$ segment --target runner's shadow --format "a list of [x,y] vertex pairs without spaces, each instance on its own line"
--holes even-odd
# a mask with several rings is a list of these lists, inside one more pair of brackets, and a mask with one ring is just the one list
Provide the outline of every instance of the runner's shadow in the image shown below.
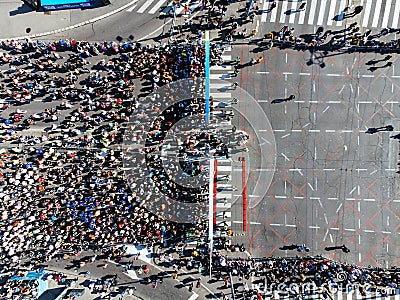
[[292,9],[290,9],[284,12],[285,15],[290,15],[295,13],[299,11]]
[[14,16],[27,13],[34,11],[32,8],[27,5],[28,4],[23,3],[22,5],[15,10],[9,12],[10,17],[11,16]]
[[276,104],[286,102],[286,100],[284,99],[273,99],[275,100],[271,101],[271,104]]
[[336,21],[343,21],[345,19],[345,15],[343,11],[342,13],[338,14],[339,15],[334,16],[333,20]]

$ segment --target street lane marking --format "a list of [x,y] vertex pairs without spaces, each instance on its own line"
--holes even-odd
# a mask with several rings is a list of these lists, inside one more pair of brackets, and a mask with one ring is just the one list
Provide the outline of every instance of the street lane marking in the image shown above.
[[[346,4],[346,1],[340,1],[339,13],[342,13],[345,8]],[[337,21],[336,25],[338,26],[342,26],[342,21]],[[361,3],[360,5],[362,5]],[[361,1],[362,3],[362,0]]]
[[325,12],[326,6],[326,2],[322,3],[321,4],[319,15],[318,18],[317,25],[323,25],[323,23]]
[[199,295],[194,292],[193,292],[192,296],[187,300],[193,300],[197,299]]
[[131,12],[136,8],[137,4],[134,4],[134,5],[125,11],[130,12]]
[[159,0],[155,6],[147,13],[151,14],[155,14],[161,7],[166,1],[167,0]]
[[[382,23],[380,27],[382,28],[386,28],[388,24],[389,16],[389,15],[391,11],[391,1],[393,0],[386,0],[386,4],[383,17]],[[398,2],[397,0],[396,2]]]
[[264,22],[262,23],[266,22],[267,16],[268,4],[270,4],[266,1],[268,0],[264,0],[262,11],[261,22]]
[[286,23],[286,16],[288,16],[284,13],[287,11],[287,7],[288,3],[287,1],[283,1],[282,4],[282,8],[281,12],[280,23]]
[[293,10],[296,11],[297,7],[297,2],[293,1],[291,7],[291,13],[289,18],[289,22],[290,24],[295,23],[296,12],[293,12]]
[[367,0],[365,5],[363,22],[362,25],[363,27],[367,27],[368,25],[369,16],[371,11],[372,4],[372,0]]
[[381,9],[382,4],[382,0],[376,0],[374,17],[373,18],[372,27],[377,27],[378,25]]
[[400,13],[400,1],[395,1],[395,5],[394,14],[392,22],[392,28],[397,28],[398,24],[399,17]]
[[142,13],[150,6],[153,1],[154,0],[147,0],[137,11],[137,13]]
[[275,22],[276,20],[278,9],[279,5],[280,7],[281,2],[279,0],[277,3],[277,7],[274,8],[271,13],[271,17],[270,22]]
[[[337,0],[331,0],[331,3],[329,12],[328,16],[327,25],[331,26],[333,23],[333,19],[335,15],[336,1]],[[343,0],[342,2],[344,2]]]
[[313,25],[314,23],[315,11],[316,13],[317,0],[312,0],[310,7],[310,15],[309,13],[308,23],[309,25]]

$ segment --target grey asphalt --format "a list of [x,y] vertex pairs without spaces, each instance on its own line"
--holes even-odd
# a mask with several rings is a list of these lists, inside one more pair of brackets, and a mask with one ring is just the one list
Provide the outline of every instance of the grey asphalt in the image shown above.
[[[400,124],[397,116],[400,102],[397,97],[400,77],[396,54],[391,60],[394,66],[371,71],[367,61],[382,59],[383,55],[359,53],[354,54],[314,53],[275,49],[262,53],[252,53],[252,48],[247,46],[235,46],[231,57],[241,56],[244,63],[252,57],[264,56],[264,62],[256,66],[243,68],[239,76],[241,86],[258,100],[268,117],[275,135],[277,150],[276,170],[272,183],[264,197],[263,202],[250,212],[249,219],[253,222],[248,233],[252,256],[293,256],[297,253],[281,251],[277,248],[285,244],[307,244],[311,249],[310,255],[321,254],[332,258],[363,265],[380,265],[385,267],[398,264],[400,253],[398,234],[400,209],[398,175],[399,142],[389,137],[400,132]],[[350,248],[350,254],[324,252],[326,246],[343,244]],[[371,135],[365,133],[367,128],[389,125],[394,125],[395,132],[383,132]],[[272,104],[272,100],[285,98],[293,93],[297,98],[291,102]],[[261,129],[259,121],[252,120],[254,128]],[[383,66],[386,62],[380,62],[375,66]]]
[[[157,19],[158,14],[139,13],[131,8],[144,4],[145,0],[111,0],[111,4],[107,6],[101,6],[89,9],[79,9],[52,11],[48,12],[40,11],[34,11],[20,0],[0,1],[0,27],[8,30],[0,30],[0,40],[23,38],[27,37],[45,39],[55,39],[59,37],[66,38],[73,38],[83,40],[96,40],[101,37],[99,40],[115,40],[120,36],[127,40],[130,37],[138,39],[152,32],[161,26],[168,19]],[[160,7],[160,12],[165,6]]]

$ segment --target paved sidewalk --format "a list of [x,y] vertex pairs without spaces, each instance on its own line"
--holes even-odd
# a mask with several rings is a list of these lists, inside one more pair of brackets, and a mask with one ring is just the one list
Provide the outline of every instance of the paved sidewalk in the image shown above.
[[111,4],[107,6],[97,7],[89,9],[78,9],[54,11],[49,12],[39,11],[34,11],[20,0],[10,0],[6,2],[0,1],[0,28],[8,30],[0,30],[0,40],[10,39],[11,38],[38,37],[54,33],[60,32],[87,24],[95,22],[121,11],[138,1],[139,0],[111,0]]

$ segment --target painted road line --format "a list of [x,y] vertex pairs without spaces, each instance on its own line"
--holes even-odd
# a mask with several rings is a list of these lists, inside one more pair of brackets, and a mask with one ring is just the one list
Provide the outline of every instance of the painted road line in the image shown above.
[[230,193],[225,193],[220,192],[216,194],[218,195],[217,196],[216,199],[219,200],[217,199],[222,199],[227,198],[225,199],[230,199],[232,198],[232,194]]
[[136,8],[137,4],[134,4],[134,5],[125,11],[130,12],[131,12]]
[[[343,12],[345,8],[347,3],[345,2],[347,1],[340,1],[339,13],[342,13]],[[342,26],[342,21],[337,21],[336,25],[338,26]],[[361,2],[361,4],[358,5],[362,5],[362,2],[364,0],[360,0]]]
[[231,99],[231,93],[227,92],[211,92],[210,95],[211,96],[215,99],[222,99],[220,98],[227,99]]
[[153,0],[147,0],[137,11],[137,13],[142,13],[152,4]]
[[231,203],[225,203],[227,204],[221,203],[216,203],[217,208],[219,208],[230,209],[232,205]]
[[375,8],[374,12],[375,11],[372,24],[371,26],[374,27],[378,27],[378,25],[381,9],[382,4],[382,0],[376,0]]
[[212,66],[211,65],[210,70],[215,71],[228,71],[232,70],[232,66],[228,65],[223,65],[221,66]]
[[309,15],[308,22],[309,25],[313,25],[314,23],[315,11],[316,13],[317,0],[312,0],[310,6],[310,11]]
[[232,171],[232,166],[222,166],[218,165],[218,171],[228,172]]
[[[331,26],[333,23],[333,19],[335,15],[336,1],[337,0],[331,0],[331,3],[329,12],[328,16],[327,25]],[[343,0],[342,2],[344,2]]]
[[193,292],[192,296],[187,300],[193,300],[197,299],[199,295],[194,292]]
[[264,0],[262,11],[261,20],[261,22],[264,22],[262,23],[266,22],[267,16],[268,12],[267,14],[268,6],[269,2],[266,0]]
[[166,1],[167,0],[159,0],[155,6],[147,13],[151,14],[155,14],[161,7]]
[[301,11],[299,15],[298,25],[299,24],[304,24],[304,22],[306,11],[308,7],[307,5],[306,9]]
[[278,11],[278,7],[280,6],[281,2],[282,1],[278,1],[277,3],[277,7],[272,10],[271,15],[270,22],[272,22],[272,23],[276,22],[277,13]]
[[291,24],[295,23],[296,12],[292,12],[297,10],[297,2],[293,1],[291,7],[291,13],[289,19],[289,23]]
[[221,83],[223,84],[215,83],[210,83],[210,88],[213,89],[228,89],[232,86],[228,83]]
[[324,3],[321,3],[320,11],[318,17],[317,25],[323,25],[323,23],[325,12],[326,6],[326,2],[322,2]]
[[282,8],[281,12],[280,23],[286,23],[286,16],[288,16],[284,13],[287,11],[288,2],[287,1],[283,1],[282,4]]
[[395,1],[394,16],[393,15],[392,25],[391,27],[393,28],[397,28],[399,19],[400,11],[400,1]]
[[364,6],[364,16],[362,25],[363,27],[367,27],[368,25],[369,17],[371,10],[372,4],[372,0],[366,0],[366,2]]
[[[386,28],[388,24],[389,16],[389,15],[391,11],[391,4],[392,0],[386,0],[386,4],[383,17],[382,24],[379,26],[382,28]],[[397,0],[396,2],[398,2]]]

